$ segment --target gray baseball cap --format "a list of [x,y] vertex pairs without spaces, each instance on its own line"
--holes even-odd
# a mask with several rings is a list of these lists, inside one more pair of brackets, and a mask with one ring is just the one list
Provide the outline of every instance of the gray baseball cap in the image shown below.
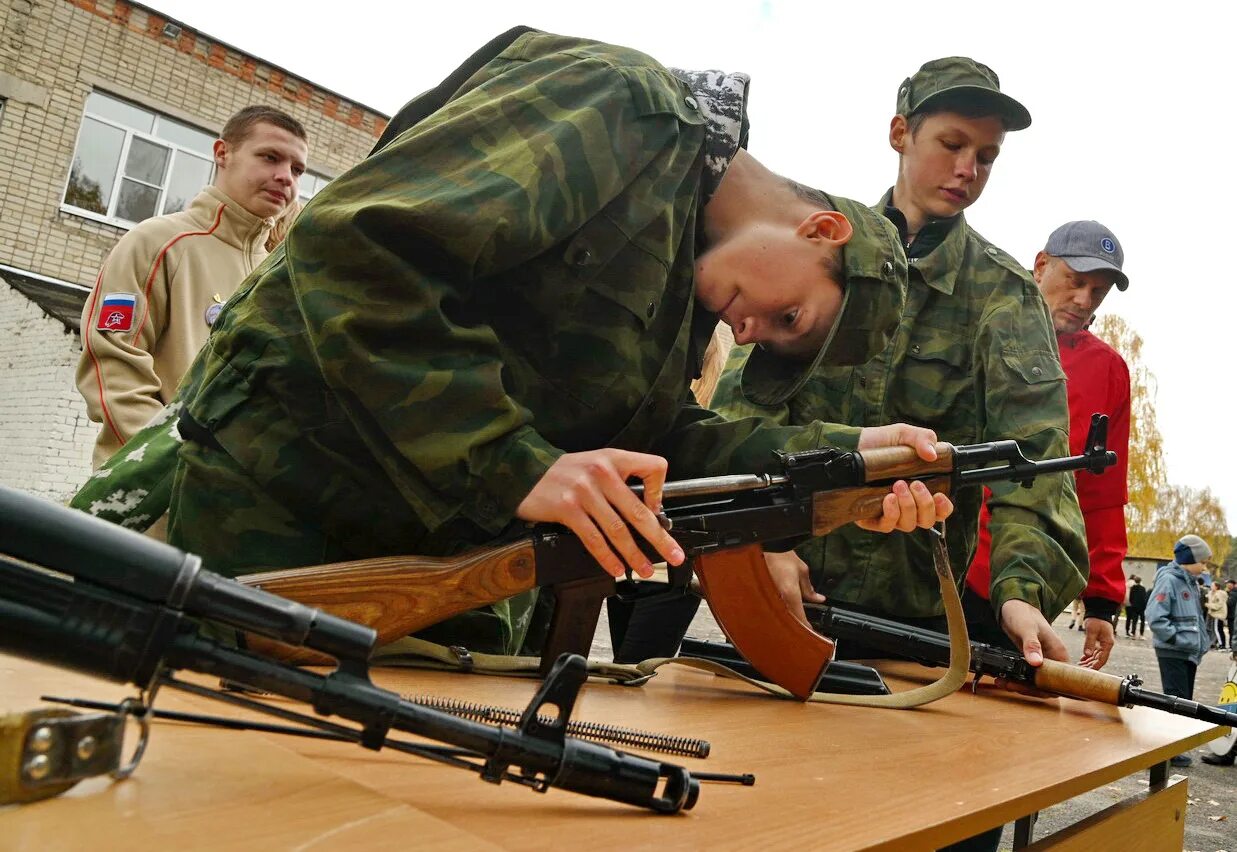
[[1093,220],[1081,220],[1066,223],[1055,230],[1049,237],[1044,249],[1046,254],[1065,260],[1070,268],[1078,272],[1088,272],[1100,270],[1110,270],[1116,274],[1116,287],[1122,291],[1128,289],[1128,278],[1122,271],[1124,256],[1123,250],[1115,235],[1101,223]]
[[1024,129],[1032,123],[1030,113],[1021,103],[1000,91],[999,78],[991,68],[968,57],[946,57],[927,62],[912,76],[903,81],[898,91],[897,114],[909,117],[945,100],[961,100],[990,107],[993,114],[1001,116],[1007,130],[1016,131]]

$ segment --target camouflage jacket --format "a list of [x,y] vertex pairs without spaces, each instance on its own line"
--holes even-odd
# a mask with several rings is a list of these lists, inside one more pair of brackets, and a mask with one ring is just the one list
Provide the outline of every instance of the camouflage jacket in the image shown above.
[[[633,50],[534,32],[521,37],[471,78],[437,113],[403,131],[312,199],[285,240],[227,304],[182,390],[187,412],[221,445],[233,469],[212,480],[207,456],[192,469],[200,487],[184,488],[180,469],[172,494],[170,542],[211,556],[208,567],[228,574],[302,562],[306,548],[280,545],[274,521],[258,521],[250,529],[271,530],[269,547],[252,535],[243,548],[214,541],[276,503],[322,537],[315,551],[321,561],[396,553],[446,554],[505,535],[524,496],[561,453],[607,446],[660,453],[671,460],[671,478],[771,468],[773,449],[821,446],[825,427],[780,428],[754,418],[733,423],[689,403],[688,387],[716,318],[695,309],[693,276],[705,128],[689,88],[655,61]],[[871,219],[846,272],[879,268],[883,287],[900,293],[897,231],[862,207]]]
[[[764,416],[786,424],[829,419],[863,427],[900,421],[936,429],[939,439],[959,444],[1016,438],[1031,459],[1069,454],[1066,387],[1050,319],[1037,287],[1022,267],[959,219],[942,242],[926,256],[911,260],[907,309],[894,340],[879,357],[858,368],[820,367],[799,392],[782,405],[757,405],[751,400],[760,393],[743,371],[750,346],[734,349],[712,404],[717,411],[731,417]],[[1071,475],[1040,477],[1029,490],[1010,483],[992,486],[993,540],[991,599],[996,610],[1009,598],[1030,601],[1052,620],[1085,586],[1088,563],[1084,529]],[[877,607],[895,616],[920,617],[943,612],[932,576],[929,542],[923,534],[878,536],[849,526],[799,548],[820,591],[838,601]],[[946,526],[952,563],[960,581],[975,551],[982,489],[965,489],[954,495],[956,511]],[[832,443],[845,446],[846,435],[829,435]],[[884,210],[888,197],[874,209]]]

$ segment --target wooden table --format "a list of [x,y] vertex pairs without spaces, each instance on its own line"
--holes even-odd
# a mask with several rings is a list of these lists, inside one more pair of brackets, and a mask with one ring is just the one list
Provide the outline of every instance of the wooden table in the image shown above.
[[[695,810],[670,817],[551,789],[545,796],[515,785],[489,786],[468,773],[391,752],[376,753],[346,744],[156,722],[149,751],[133,778],[120,784],[90,779],[56,799],[0,810],[0,847],[7,850],[207,848],[213,849],[472,848],[540,849],[569,845],[593,848],[809,847],[817,849],[930,849],[1022,817],[1140,770],[1157,766],[1151,789],[1033,847],[1041,848],[1112,848],[1136,836],[1148,848],[1182,848],[1186,780],[1166,777],[1166,759],[1211,739],[1224,729],[1146,709],[1125,709],[1065,699],[1039,700],[997,691],[961,692],[924,709],[899,711],[798,704],[765,697],[742,685],[687,670],[666,671],[641,688],[586,685],[574,717],[710,740],[713,754],[708,760],[665,758],[700,771],[756,773],[756,787],[704,784]],[[511,707],[524,706],[537,686],[531,681],[390,669],[377,672],[376,681],[403,694],[431,694]],[[42,693],[115,700],[132,690],[0,655],[0,710],[30,709]],[[223,704],[165,691],[156,706],[217,714],[229,712]],[[881,664],[892,688],[924,683],[926,670],[910,665]]]

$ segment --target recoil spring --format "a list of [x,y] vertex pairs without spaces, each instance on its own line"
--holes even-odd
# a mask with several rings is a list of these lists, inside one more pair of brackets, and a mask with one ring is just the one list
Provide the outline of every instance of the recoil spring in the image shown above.
[[[589,721],[568,720],[566,734],[578,738],[687,757],[706,758],[710,751],[710,744],[703,740],[662,734]],[[522,714],[520,710],[468,702],[451,698],[420,695],[404,698],[418,705],[482,723],[515,726],[519,724]],[[546,725],[554,724],[555,718],[539,715],[539,721]]]

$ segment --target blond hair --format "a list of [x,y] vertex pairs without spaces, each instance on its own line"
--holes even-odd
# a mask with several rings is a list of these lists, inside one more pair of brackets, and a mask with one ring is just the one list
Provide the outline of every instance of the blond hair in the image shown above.
[[734,343],[733,331],[723,322],[718,322],[704,354],[701,376],[692,382],[691,389],[700,405],[706,408],[709,406]]
[[298,200],[294,199],[286,207],[274,223],[265,243],[265,247],[268,253],[273,251],[285,238],[296,217],[304,205]]

